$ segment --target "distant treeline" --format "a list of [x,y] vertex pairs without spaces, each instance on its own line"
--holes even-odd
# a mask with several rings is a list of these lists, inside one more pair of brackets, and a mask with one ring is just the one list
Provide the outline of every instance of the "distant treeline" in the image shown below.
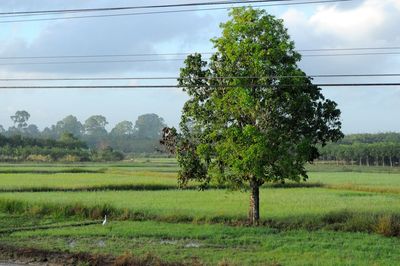
[[56,161],[65,162],[104,161],[117,161],[123,159],[123,154],[115,151],[111,148],[100,149],[100,150],[89,149],[85,143],[79,140],[69,133],[64,133],[59,140],[45,139],[41,139],[26,137],[20,135],[16,135],[8,137],[0,135],[0,161],[5,162],[20,162],[24,161],[47,162],[52,162]]
[[320,149],[320,160],[327,161],[334,161],[339,164],[354,164],[372,166],[370,165],[393,166],[400,166],[400,133],[379,133],[377,134],[354,134],[345,136],[342,140],[337,143],[331,143]]
[[99,149],[103,150],[109,147],[127,154],[131,153],[140,154],[146,153],[153,154],[159,152],[159,141],[162,129],[166,126],[163,119],[155,114],[146,114],[139,116],[134,124],[130,121],[124,121],[117,123],[112,130],[108,132],[106,128],[108,123],[106,118],[101,115],[95,115],[91,116],[82,123],[74,116],[70,115],[59,121],[55,124],[45,128],[41,131],[35,124],[28,124],[30,114],[26,111],[17,111],[14,115],[10,117],[14,124],[6,130],[0,124],[0,134],[9,137],[19,135],[27,138],[33,140],[43,139],[47,141],[52,140],[59,140],[63,134],[67,133],[71,134],[79,140],[87,144],[88,148],[93,149]]

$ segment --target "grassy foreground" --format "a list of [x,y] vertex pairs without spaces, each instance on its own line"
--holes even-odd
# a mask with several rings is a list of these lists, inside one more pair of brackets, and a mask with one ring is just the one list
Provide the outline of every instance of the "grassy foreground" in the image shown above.
[[[134,163],[110,164],[44,165],[0,165],[0,245],[12,245],[18,248],[31,247],[40,249],[75,253],[82,252],[119,256],[127,252],[139,257],[150,253],[169,263],[182,262],[188,264],[227,265],[393,265],[400,260],[398,251],[400,246],[400,174],[395,171],[372,169],[341,169],[337,166],[330,167],[311,166],[310,179],[306,184],[268,185],[261,189],[261,206],[262,226],[254,228],[245,226],[249,196],[247,192],[234,192],[215,188],[205,191],[177,189],[176,176],[176,165],[173,160],[158,159],[153,161],[145,159]],[[101,220],[106,213],[109,221],[106,226],[101,226]]]
[[144,222],[130,222],[111,222],[107,226],[91,225],[83,227],[50,229],[15,232],[2,238],[0,243],[7,243],[11,241],[18,246],[30,246],[43,249],[57,249],[72,252],[86,252],[120,254],[128,250],[137,254],[151,253],[168,261],[179,261],[191,264],[194,258],[198,258],[203,263],[211,265],[223,262],[233,265],[374,265],[391,265],[396,261],[400,261],[400,255],[397,251],[400,247],[398,239],[360,233],[349,233],[326,231],[320,231],[310,232],[302,230],[295,230],[282,232],[264,227],[233,227],[221,225],[204,225],[165,223],[148,221]]

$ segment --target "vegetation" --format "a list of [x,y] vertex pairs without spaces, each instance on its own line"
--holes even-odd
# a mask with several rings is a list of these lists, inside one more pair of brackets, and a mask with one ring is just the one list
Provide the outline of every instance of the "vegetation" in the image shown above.
[[[190,180],[201,181],[205,187],[212,180],[217,180],[222,184],[227,184],[234,188],[251,188],[249,218],[250,223],[256,224],[259,220],[259,188],[266,182],[282,182],[286,179],[298,181],[302,178],[307,179],[304,164],[318,158],[317,144],[337,140],[342,137],[339,118],[340,113],[335,102],[325,99],[319,87],[312,85],[311,80],[297,65],[301,57],[295,50],[294,45],[281,21],[263,11],[250,8],[238,8],[231,11],[231,20],[221,25],[222,36],[212,41],[217,52],[212,55],[209,63],[203,60],[200,54],[190,55],[185,61],[185,67],[181,69],[179,83],[189,95],[189,99],[184,105],[179,135],[175,129],[166,129],[162,143],[173,146],[169,150],[175,151],[180,166],[179,177],[182,186]],[[233,77],[228,79],[220,77]]]
[[302,230],[284,231],[282,232],[267,228],[231,227],[223,225],[201,225],[154,222],[150,221],[142,222],[128,222],[112,221],[108,227],[93,225],[81,227],[63,228],[58,228],[43,230],[19,231],[3,237],[0,243],[12,242],[19,246],[32,246],[46,250],[67,250],[71,252],[93,252],[98,254],[111,253],[117,256],[126,253],[126,250],[132,250],[137,258],[150,252],[167,261],[180,261],[185,262],[189,265],[218,265],[272,265],[387,265],[391,265],[400,259],[397,251],[400,246],[398,239],[384,237],[362,233],[349,233],[326,231],[320,231],[310,232]]
[[[166,126],[163,119],[155,114],[146,114],[139,116],[135,124],[129,121],[123,121],[119,123],[108,133],[106,126],[108,123],[106,117],[99,115],[95,115],[88,118],[83,124],[74,116],[70,115],[55,124],[40,131],[36,125],[28,123],[30,115],[27,111],[17,111],[15,115],[10,117],[15,125],[6,130],[0,125],[0,135],[12,138],[17,138],[34,139],[38,142],[43,141],[57,140],[61,139],[64,135],[69,134],[78,140],[87,144],[90,149],[105,149],[110,146],[115,150],[121,151],[128,155],[130,153],[141,154],[145,153],[152,154],[158,153],[160,149],[159,144],[162,128]],[[0,143],[0,147],[4,144]],[[101,160],[107,160],[106,158]]]
[[56,161],[67,162],[100,161],[118,161],[123,159],[123,154],[114,150],[110,147],[106,147],[98,150],[92,150],[88,149],[85,143],[79,140],[69,133],[64,133],[59,140],[24,137],[20,135],[16,135],[9,137],[7,137],[0,135],[0,161],[7,162],[23,162],[27,161],[38,162],[52,162]]
[[348,135],[341,141],[336,144],[332,143],[320,149],[321,151],[321,155],[320,159],[324,161],[336,161],[337,164],[354,164],[370,166],[374,165],[391,166],[389,167],[399,166],[400,160],[400,133],[382,133],[380,134],[360,134]]
[[[150,252],[153,259],[161,258],[164,262],[204,265],[269,265],[331,265],[340,264],[363,265],[373,263],[380,265],[393,265],[398,259],[400,224],[399,189],[400,173],[369,173],[373,168],[363,168],[366,172],[360,171],[359,166],[331,167],[324,165],[308,165],[309,179],[308,183],[266,184],[260,189],[261,200],[270,203],[260,209],[265,212],[258,227],[247,227],[247,214],[246,193],[219,189],[213,184],[209,184],[215,188],[200,192],[190,187],[186,190],[178,189],[176,181],[177,173],[176,161],[169,159],[144,159],[129,163],[40,164],[0,165],[0,233],[0,255],[3,247],[13,248],[12,254],[27,254],[23,248],[33,248],[49,256],[54,253],[58,256],[79,256],[83,253],[102,256],[144,259]],[[109,217],[106,226],[100,225],[105,213]],[[348,183],[358,187],[347,187]],[[377,188],[380,192],[370,192]]]

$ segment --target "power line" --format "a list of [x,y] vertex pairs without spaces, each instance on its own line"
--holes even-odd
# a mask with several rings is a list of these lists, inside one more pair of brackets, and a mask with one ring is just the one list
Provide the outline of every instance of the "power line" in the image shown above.
[[[12,56],[0,57],[0,60],[9,60],[32,59],[53,59],[76,58],[84,58],[117,57],[140,57],[171,56],[183,56],[197,53],[205,55],[209,55],[214,53],[209,51],[210,52],[190,52],[168,53],[143,53],[121,54],[98,54],[76,55],[66,55],[32,56]],[[297,52],[318,52],[327,51],[325,52],[334,51],[346,51],[379,50],[399,50],[400,46],[388,46],[386,47],[363,47],[333,48],[320,48],[302,49],[298,49]],[[353,53],[325,54],[306,54],[302,56],[308,57],[318,56],[353,55],[376,55],[399,54],[400,52],[390,51],[392,52],[373,52],[357,53]]]
[[[0,63],[0,66],[23,65],[51,65],[82,64],[91,64],[114,63],[133,63],[156,62],[164,62],[179,61],[183,62],[186,58],[164,58],[160,59],[148,59],[126,60],[103,60],[81,61],[57,61],[35,62],[23,62],[11,63],[13,62],[7,63]],[[312,58],[313,57],[325,57],[348,56],[367,56],[390,55],[399,55],[400,52],[386,52],[384,53],[356,53],[334,54],[321,54],[313,55],[307,54],[301,56],[306,58],[308,57]]]
[[[91,86],[85,85],[77,85],[75,86],[0,86],[0,89],[163,89],[186,88],[190,88],[189,86],[171,85],[95,85]],[[399,83],[394,83],[329,83],[311,84],[307,86],[330,87],[369,87],[396,86],[400,86],[400,81]],[[306,84],[298,84],[300,85],[292,84],[281,84],[277,86],[284,87],[303,87],[308,85]],[[240,86],[208,86],[214,88],[237,88]],[[195,85],[191,88],[197,88]],[[257,87],[256,85],[253,87]]]
[[[232,0],[230,1],[221,1],[201,2],[197,2],[177,4],[154,5],[136,6],[110,7],[92,8],[70,9],[46,10],[22,11],[0,12],[0,16],[6,15],[10,15],[43,14],[57,14],[64,13],[93,12],[116,11],[126,10],[143,9],[149,9],[172,8],[182,7],[205,6],[227,5],[248,4],[260,3],[277,2],[286,2],[299,1],[297,0],[245,0],[247,1],[239,0]],[[334,1],[329,2],[340,2],[353,1],[351,0],[338,0]]]
[[10,15],[33,14],[49,14],[57,13],[55,14],[64,13],[68,13],[72,12],[74,13],[81,12],[118,11],[124,10],[145,9],[173,8],[182,7],[202,6],[219,5],[244,4],[260,3],[273,2],[282,2],[297,1],[295,0],[249,0],[247,1],[234,0],[230,1],[220,1],[202,2],[198,2],[178,4],[153,5],[137,6],[110,7],[92,8],[70,9],[46,10],[25,11],[5,12],[0,12],[0,15]]
[[[109,17],[130,16],[146,15],[163,14],[173,13],[192,12],[205,11],[218,10],[224,10],[231,9],[231,7],[224,7],[220,8],[208,8],[186,9],[175,10],[153,11],[144,12],[126,13],[111,14],[93,15],[76,16],[62,17],[40,18],[34,19],[9,20],[4,20],[0,21],[1,24],[6,23],[29,22],[41,21],[64,20],[74,19],[97,18]],[[343,2],[354,1],[352,0],[321,0],[319,1],[308,1],[288,3],[267,4],[263,5],[252,5],[252,7],[261,7],[278,6],[301,5],[313,4],[330,3]],[[288,0],[281,0],[284,1],[290,1]]]
[[309,52],[328,51],[344,51],[363,50],[395,50],[400,49],[400,46],[388,46],[384,47],[359,47],[341,48],[326,48],[308,49],[302,49],[296,51],[303,52]]
[[334,56],[332,57],[339,56],[363,56],[382,55],[396,55],[400,54],[400,52],[369,52],[365,53],[343,53],[325,54],[303,54],[302,57],[325,57]]
[[[379,74],[373,73],[367,74],[319,74],[300,76],[302,75],[291,75],[269,76],[244,76],[239,77],[235,76],[229,77],[198,77],[197,79],[217,80],[228,79],[254,79],[277,78],[301,78],[305,77],[320,78],[331,78],[364,77],[400,77],[400,73],[383,73]],[[180,77],[78,77],[76,78],[0,78],[0,81],[4,82],[17,81],[88,81],[121,80],[176,80]]]

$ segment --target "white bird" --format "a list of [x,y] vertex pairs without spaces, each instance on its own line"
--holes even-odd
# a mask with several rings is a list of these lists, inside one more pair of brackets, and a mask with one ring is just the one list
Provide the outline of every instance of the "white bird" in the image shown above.
[[107,222],[107,216],[105,214],[104,218],[104,221],[102,223],[103,227]]

